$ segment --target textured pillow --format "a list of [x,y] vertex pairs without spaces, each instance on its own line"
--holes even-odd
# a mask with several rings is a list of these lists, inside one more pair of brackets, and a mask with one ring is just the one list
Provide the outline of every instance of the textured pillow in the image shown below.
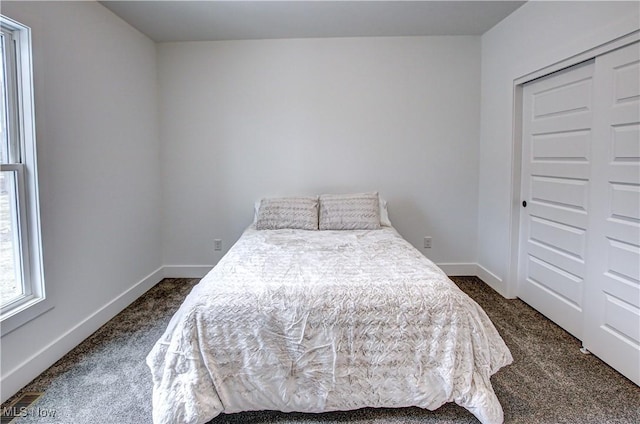
[[377,192],[372,193],[367,193],[340,195],[320,195],[319,230],[361,230],[380,229],[380,220],[379,197]]
[[318,197],[290,197],[288,198],[278,198],[262,199],[258,211],[256,222],[256,229],[261,230],[290,229],[318,230]]
[[387,206],[387,201],[381,196],[379,196],[380,210],[380,223],[381,227],[391,227],[392,225],[389,218]]

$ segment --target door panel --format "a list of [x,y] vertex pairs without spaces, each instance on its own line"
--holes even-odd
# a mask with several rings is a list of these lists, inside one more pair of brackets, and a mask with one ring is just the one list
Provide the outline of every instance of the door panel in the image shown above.
[[531,216],[529,235],[531,240],[550,247],[551,249],[560,251],[580,261],[584,261],[585,251],[585,230],[542,218]]
[[528,204],[521,214],[521,240],[518,296],[577,337],[582,337],[583,321],[582,311],[586,270],[585,263],[589,205],[593,107],[593,61],[554,74],[525,85],[523,96],[523,118],[522,195]]
[[547,203],[542,200],[534,198],[535,202],[529,202],[527,209],[529,209],[528,213],[532,216],[544,216],[551,221],[562,222],[573,222],[576,227],[581,228],[586,228],[588,224],[588,218],[585,210],[576,209],[576,208],[560,206],[558,203]]
[[[640,67],[638,62],[634,62],[632,58],[629,62],[621,65],[616,65],[613,69],[613,80],[614,88],[613,90],[615,103],[618,105],[627,101],[636,102],[637,98],[640,94],[640,80],[637,75],[640,75]],[[638,49],[638,46],[626,49]]]
[[[562,177],[558,177],[557,174],[568,171],[566,167],[563,171],[554,171],[552,167],[548,167],[544,170],[549,174],[543,175],[532,175],[531,180],[530,199],[537,203],[550,205],[562,206],[580,211],[586,211],[586,207],[588,194],[588,180],[582,179]],[[573,169],[574,174],[582,171],[579,169]],[[550,177],[550,173],[555,174]]]
[[637,186],[612,183],[610,187],[611,189],[611,216],[620,219],[630,222],[638,221],[640,218],[640,204],[638,200],[640,192],[640,187]]
[[[584,261],[560,250],[554,248],[547,244],[542,244],[535,240],[530,240],[527,247],[529,251],[527,256],[527,260],[534,258],[541,260],[554,265],[567,272],[574,275],[582,281],[582,277],[581,275],[584,271]],[[527,284],[523,284],[520,288],[521,290],[519,295],[525,292],[527,288]],[[544,285],[544,281],[538,281],[538,284]],[[579,306],[582,302],[578,302]]]
[[613,135],[613,141],[612,160],[617,162],[632,161],[639,157],[640,157],[640,143],[637,141],[640,140],[640,125],[633,123],[634,124],[623,125],[612,127]]
[[578,310],[581,302],[581,289],[582,279],[568,272],[564,269],[558,267],[533,256],[529,256],[529,277],[533,282],[545,281],[544,286],[565,300]]
[[591,76],[589,75],[581,79],[576,79],[566,80],[559,84],[554,84],[549,88],[538,90],[533,96],[533,115],[534,119],[538,119],[552,117],[562,117],[562,115],[573,115],[577,112],[584,111],[588,109],[591,102]]
[[594,94],[595,103],[594,120],[594,139],[592,168],[591,203],[589,219],[588,276],[585,294],[585,330],[584,344],[589,350],[636,383],[640,384],[640,134],[640,45],[636,44],[599,56],[596,60]]
[[574,160],[580,162],[588,162],[590,143],[590,131],[582,129],[556,133],[532,135],[532,157],[533,161],[552,161],[558,159],[566,161]]
[[606,252],[608,259],[608,271],[613,272],[629,281],[630,280],[634,282],[640,280],[640,270],[638,264],[640,264],[640,257],[638,245],[634,243],[628,243],[613,239],[608,239],[608,248]]

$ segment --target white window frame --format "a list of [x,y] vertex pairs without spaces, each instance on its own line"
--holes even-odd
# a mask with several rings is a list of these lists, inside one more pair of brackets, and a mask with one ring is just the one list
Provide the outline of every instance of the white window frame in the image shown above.
[[0,24],[3,34],[13,40],[11,54],[7,56],[7,64],[16,70],[7,73],[7,85],[12,87],[8,90],[7,96],[14,96],[11,100],[9,120],[14,129],[8,135],[14,138],[13,143],[18,148],[9,164],[0,164],[1,171],[13,171],[16,176],[16,194],[19,211],[18,222],[20,245],[19,256],[17,262],[20,266],[24,294],[20,298],[0,306],[0,332],[3,336],[52,308],[50,300],[46,298],[43,267],[37,171],[37,154],[36,150],[33,76],[31,42],[31,32],[30,28],[0,14]]

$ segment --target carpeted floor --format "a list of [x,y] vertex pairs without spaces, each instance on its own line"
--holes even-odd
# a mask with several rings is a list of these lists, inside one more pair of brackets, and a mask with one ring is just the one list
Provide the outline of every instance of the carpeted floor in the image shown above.
[[[519,300],[506,300],[475,277],[453,277],[454,281],[485,309],[509,347],[515,362],[492,377],[492,383],[504,410],[506,423],[640,423],[640,388],[616,372],[594,356],[581,354],[577,340]],[[7,406],[25,392],[45,392],[34,404],[26,417],[17,418],[14,423],[82,424],[87,423],[142,424],[151,422],[151,377],[144,360],[155,341],[160,337],[170,318],[198,279],[165,279],[32,382],[3,406]],[[315,414],[256,412],[218,416],[209,423],[278,423],[285,424],[306,423],[323,424],[356,421],[360,423],[478,423],[477,419],[465,409],[454,404],[447,404],[433,412],[416,408],[388,409],[364,409],[356,411]]]

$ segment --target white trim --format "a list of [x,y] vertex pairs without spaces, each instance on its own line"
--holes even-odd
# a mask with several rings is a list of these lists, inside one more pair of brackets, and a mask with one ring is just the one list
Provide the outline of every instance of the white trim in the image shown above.
[[215,265],[163,265],[164,275],[165,278],[201,278],[205,276]]
[[89,316],[62,335],[4,375],[0,380],[2,391],[0,395],[0,403],[4,402],[14,394],[84,340],[164,278],[164,267],[160,267],[154,271]]
[[444,271],[447,276],[476,276],[477,272],[477,263],[439,263],[435,264]]
[[[202,278],[215,266],[213,265],[164,265],[164,278]],[[435,264],[442,269],[448,276],[478,276],[478,269],[479,265],[476,263],[439,263]]]
[[616,49],[632,44],[640,39],[640,29],[600,45],[592,48],[563,60],[524,75],[514,80],[514,86],[526,83],[558,71],[592,59],[596,57]]
[[[510,248],[508,252],[509,257],[508,266],[508,274],[513,278],[509,281],[515,282],[505,287],[501,286],[506,298],[514,298],[517,296],[518,288],[517,284],[518,280],[519,249],[521,200],[522,158],[522,126],[523,84],[514,85],[513,96],[514,112],[512,116],[512,152],[510,189],[511,195],[511,212],[509,218],[509,234]],[[515,269],[515,274],[511,273]]]
[[480,264],[477,264],[477,271],[476,276],[479,278],[502,296],[506,298],[515,298],[515,295],[508,296],[508,292],[505,292],[504,283],[502,279],[492,272]]
[[23,299],[3,308],[0,314],[0,336],[3,336],[50,309],[55,305],[45,296],[45,283],[43,267],[37,163],[35,123],[31,28],[0,14],[0,24],[12,31],[13,39],[17,42],[14,63],[17,92],[16,105],[18,116],[14,124],[19,134],[20,158],[13,158],[23,165],[19,174],[19,197],[21,244],[22,277],[26,295]]
[[437,265],[449,276],[472,276],[476,277],[496,291],[502,296],[506,298],[515,298],[515,296],[507,296],[507,294],[504,290],[504,283],[502,279],[479,263],[441,263]]

